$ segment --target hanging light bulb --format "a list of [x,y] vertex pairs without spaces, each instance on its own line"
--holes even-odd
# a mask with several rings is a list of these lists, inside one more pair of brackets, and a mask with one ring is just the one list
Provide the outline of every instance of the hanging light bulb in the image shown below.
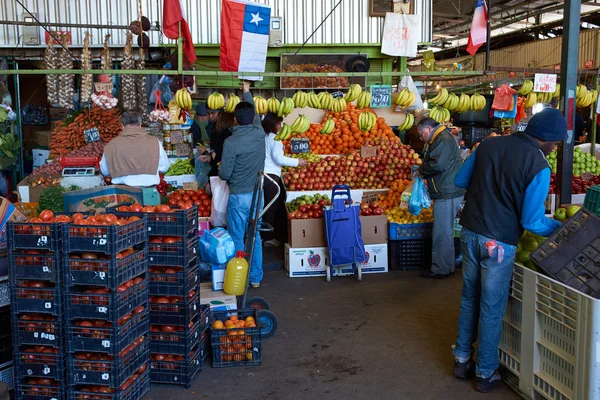
[[426,100],[423,104],[423,107],[426,111],[428,108],[428,103]]
[[541,103],[536,103],[532,108],[532,114],[534,115],[539,112],[543,110],[544,109],[544,105]]

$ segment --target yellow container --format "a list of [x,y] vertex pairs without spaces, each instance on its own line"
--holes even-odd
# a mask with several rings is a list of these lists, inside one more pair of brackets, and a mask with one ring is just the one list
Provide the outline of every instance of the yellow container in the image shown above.
[[249,266],[244,256],[245,255],[243,251],[238,251],[235,257],[228,262],[226,267],[223,290],[226,294],[238,296],[243,295],[245,291]]

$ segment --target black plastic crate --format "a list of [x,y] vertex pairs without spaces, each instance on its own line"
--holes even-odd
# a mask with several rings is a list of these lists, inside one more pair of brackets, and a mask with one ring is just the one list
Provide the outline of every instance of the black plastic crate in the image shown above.
[[[196,287],[192,296],[181,296],[169,297],[153,296],[150,303],[150,321],[151,325],[161,325],[186,326],[199,315],[200,308],[199,299],[199,287]],[[168,299],[169,303],[162,303],[156,302],[159,298]]]
[[204,331],[201,336],[200,342],[201,354],[201,359],[203,363],[208,357],[211,353],[211,349],[210,332],[208,331]]
[[152,243],[153,238],[149,237],[148,256],[149,265],[170,266],[186,266],[195,260],[199,251],[198,246],[198,238],[195,237],[183,240],[179,240],[179,238],[169,237],[179,241],[170,244],[158,243]]
[[202,333],[200,320],[201,316],[198,316],[195,320],[190,322],[189,326],[181,326],[177,327],[169,325],[152,325],[150,329],[150,348],[152,354],[162,354],[185,355],[194,347],[199,343]]
[[43,223],[15,222],[9,221],[7,224],[7,240],[10,250],[46,250],[56,252],[61,250],[62,229],[63,223]]
[[12,325],[14,345],[34,345],[58,347],[62,347],[64,343],[64,324],[61,316],[56,316],[37,314],[22,314],[13,316]]
[[[13,360],[12,337],[11,333],[7,333],[0,336],[0,365],[2,365],[12,361]],[[10,324],[7,320],[7,326],[10,327]]]
[[92,259],[83,259],[81,255],[73,254],[65,256],[64,261],[64,267],[66,274],[66,283],[73,285],[86,285],[107,287],[113,289],[121,285],[127,281],[139,276],[148,271],[147,250],[146,245],[138,245],[136,249],[129,249],[124,252],[107,255],[106,258]]
[[140,306],[141,308],[134,310],[130,318],[125,322],[114,324],[101,320],[85,320],[73,321],[67,325],[67,351],[71,353],[74,352],[103,352],[115,355],[120,353],[135,340],[140,337],[148,334],[150,328],[149,321],[149,312],[144,306]]
[[[60,284],[50,282],[16,281],[10,286],[11,298],[11,309],[13,313],[41,313],[55,315],[59,316],[63,314],[63,302]],[[37,286],[43,284],[51,287],[32,287],[28,286],[32,283]]]
[[120,319],[131,312],[138,307],[147,303],[149,297],[147,279],[139,277],[142,281],[127,289],[123,293],[116,290],[108,289],[108,294],[99,293],[97,292],[106,289],[86,289],[82,287],[67,287],[65,295],[66,314],[67,320],[80,319],[99,319],[108,321],[115,323]]
[[70,384],[90,384],[105,385],[114,389],[119,387],[142,366],[148,363],[150,355],[149,346],[149,340],[146,336],[144,340],[131,350],[119,356],[113,356],[108,354],[96,353],[78,353],[70,354],[67,358],[67,366],[70,382]]
[[31,280],[38,281],[61,282],[61,263],[60,252],[41,254],[34,254],[25,252],[13,251],[9,251],[9,268],[11,280]]
[[36,349],[34,346],[25,346],[20,348],[16,347],[14,351],[14,358],[15,376],[22,378],[25,377],[34,377],[49,378],[61,381],[65,380],[65,356],[62,349],[48,347]]
[[106,393],[97,391],[99,387],[97,385],[81,384],[69,386],[68,395],[68,400],[140,400],[146,393],[150,391],[150,372],[148,368],[129,384],[130,378],[119,389],[107,389]]
[[198,283],[198,264],[196,259],[190,263],[187,267],[149,267],[150,296],[184,296],[197,287]]
[[575,289],[595,298],[600,299],[600,217],[596,216],[592,211],[582,208],[572,217],[568,220],[531,254],[531,259],[536,266],[550,277]]
[[140,220],[128,223],[124,225],[113,225],[109,226],[101,225],[89,225],[67,224],[62,225],[63,229],[63,250],[65,253],[80,252],[100,252],[108,254],[115,254],[134,246],[147,241],[147,219],[140,219]]
[[[261,337],[260,328],[244,328],[216,329],[212,328],[214,322],[218,320],[225,322],[230,316],[235,315],[240,320],[244,320],[248,317],[252,317],[257,322],[256,310],[250,309],[245,310],[212,311],[210,319],[211,326],[212,366],[217,367],[249,366],[256,366],[262,364]],[[231,333],[236,331],[236,335]]]
[[125,217],[136,216],[141,218],[146,216],[148,221],[148,229],[149,235],[168,236],[177,236],[181,237],[190,236],[197,236],[198,222],[198,207],[194,205],[191,209],[184,210],[176,206],[171,206],[171,212],[163,212],[143,213],[116,211],[121,206],[130,206],[131,204],[127,203],[122,205],[107,208],[107,213],[111,213],[120,217]]
[[209,326],[210,314],[210,305],[206,304],[201,304],[200,307],[200,314],[199,319],[200,327],[198,331],[203,332],[207,330]]
[[467,126],[462,128],[462,139],[465,143],[465,147],[470,148],[477,143],[481,142],[489,136],[491,132],[491,129],[487,128],[471,127]]
[[64,381],[51,381],[51,384],[47,385],[37,383],[42,379],[51,379],[49,378],[28,378],[16,379],[17,375],[15,371],[15,400],[61,400],[66,398],[66,388],[67,386]]
[[150,361],[151,375],[151,383],[157,383],[174,384],[183,385],[187,388],[191,387],[191,382],[202,369],[202,349],[198,342],[194,349],[190,349],[183,355],[176,356],[161,354],[153,354]]
[[426,269],[430,268],[432,257],[432,243],[431,239],[413,239],[415,240],[388,241],[389,265],[390,270],[400,270],[405,271]]

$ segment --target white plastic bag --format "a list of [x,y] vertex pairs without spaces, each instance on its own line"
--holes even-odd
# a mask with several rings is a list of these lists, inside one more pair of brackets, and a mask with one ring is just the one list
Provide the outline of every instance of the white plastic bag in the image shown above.
[[406,74],[402,79],[398,88],[398,91],[400,91],[404,88],[408,88],[412,92],[416,94],[416,98],[414,104],[407,109],[412,110],[423,110],[423,102],[421,98],[421,95],[411,76]]
[[226,212],[229,194],[229,187],[227,182],[216,176],[210,177],[210,183],[212,194],[211,217],[211,225],[217,227],[227,225],[227,216]]

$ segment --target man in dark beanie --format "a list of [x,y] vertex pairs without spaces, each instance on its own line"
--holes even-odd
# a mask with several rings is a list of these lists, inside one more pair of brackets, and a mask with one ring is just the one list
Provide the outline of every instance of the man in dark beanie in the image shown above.
[[[462,228],[461,242],[463,262],[463,286],[457,339],[454,348],[454,375],[459,378],[469,378],[476,372],[476,391],[488,392],[500,383],[498,348],[501,335],[502,321],[506,308],[517,243],[524,230],[546,237],[550,235],[560,226],[560,222],[545,217],[544,202],[547,196],[550,180],[550,168],[545,158],[562,141],[567,138],[567,124],[561,112],[552,108],[546,108],[518,127],[518,133],[485,139],[467,160],[455,178],[456,185],[467,189],[465,206],[460,221]],[[477,365],[473,359],[473,344],[478,340]]]
[[190,131],[193,141],[192,145],[197,147],[198,143],[208,143],[210,138],[207,132],[207,126],[209,122],[207,108],[205,103],[199,103],[195,109],[195,114],[194,121],[191,126]]

